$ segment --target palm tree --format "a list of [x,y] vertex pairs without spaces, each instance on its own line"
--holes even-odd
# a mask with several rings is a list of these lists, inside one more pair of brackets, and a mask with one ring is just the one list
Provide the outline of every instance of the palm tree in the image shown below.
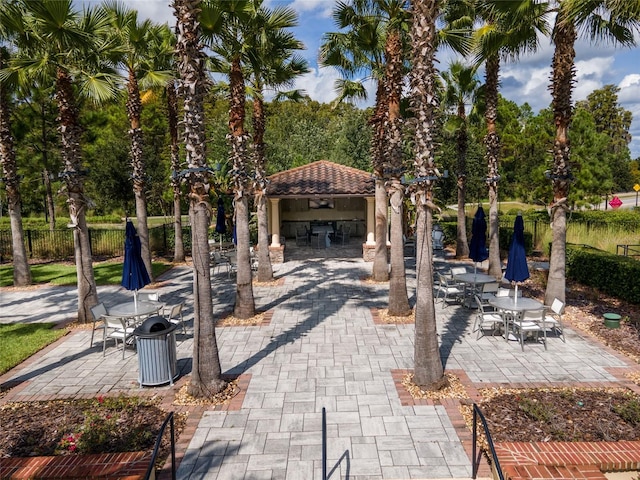
[[376,281],[383,282],[389,280],[389,271],[387,247],[387,211],[388,201],[385,186],[385,124],[388,108],[383,82],[384,66],[384,21],[381,14],[382,3],[375,0],[355,0],[351,2],[339,1],[333,13],[334,20],[337,28],[345,31],[325,33],[319,60],[323,66],[334,66],[339,70],[344,79],[336,84],[339,94],[337,101],[347,98],[366,98],[366,91],[362,83],[353,79],[364,72],[366,77],[376,81],[376,96],[374,112],[369,122],[373,129],[371,152],[372,165],[375,179],[375,251],[371,277]]
[[245,111],[246,97],[243,67],[244,55],[250,43],[249,39],[256,32],[252,30],[259,6],[259,1],[233,0],[226,2],[218,2],[211,0],[203,6],[202,26],[211,49],[215,57],[213,61],[219,64],[226,62],[230,65],[228,72],[230,93],[229,130],[227,137],[231,147],[230,160],[233,166],[235,219],[237,245],[236,301],[233,314],[239,318],[249,318],[255,315],[255,302],[253,293],[250,248],[248,197],[252,190],[251,182],[249,144],[250,136],[245,129]]
[[263,97],[263,91],[265,87],[277,88],[290,85],[295,77],[308,71],[307,62],[303,59],[293,56],[293,51],[305,48],[287,29],[297,26],[297,14],[291,8],[283,7],[272,11],[261,7],[255,19],[255,35],[248,38],[255,43],[248,49],[249,79],[252,87],[253,107],[253,149],[255,171],[254,190],[258,224],[258,262],[257,281],[266,282],[273,280],[273,272],[269,252],[267,204],[265,195],[266,185],[266,164],[264,139],[265,125],[265,111]]
[[455,113],[450,123],[456,139],[457,161],[457,203],[458,207],[457,216],[457,231],[456,258],[469,257],[469,247],[467,239],[465,207],[466,187],[466,158],[468,147],[468,126],[466,108],[467,103],[474,104],[479,90],[479,81],[476,76],[476,66],[467,66],[457,61],[451,64],[449,70],[441,73],[445,86],[443,101],[444,105],[451,108]]
[[[22,224],[22,206],[13,137],[11,130],[11,110],[9,100],[9,82],[0,79],[0,160],[7,198],[12,238],[13,280],[14,286],[25,286],[31,284],[32,280],[25,244],[24,232]],[[0,4],[0,42],[11,41],[12,35],[12,25],[19,20],[20,11],[11,3],[2,0]],[[10,52],[8,48],[0,45],[0,70],[5,68],[10,57]]]
[[390,202],[390,237],[391,249],[390,253],[389,298],[389,315],[398,316],[408,316],[411,312],[407,291],[404,258],[404,248],[403,229],[405,189],[401,179],[405,171],[403,155],[403,120],[400,109],[405,73],[405,61],[409,40],[407,35],[409,19],[407,5],[404,1],[384,2],[387,26],[385,45],[385,70],[383,84],[387,106],[385,128],[386,157],[388,158],[389,178],[387,185],[387,192]]
[[591,42],[608,41],[626,47],[635,45],[634,35],[640,28],[640,3],[636,1],[618,0],[556,0],[557,14],[552,34],[552,41],[555,46],[552,64],[552,74],[551,91],[556,133],[553,149],[554,164],[548,175],[551,180],[553,189],[553,201],[551,209],[552,239],[549,274],[545,296],[545,302],[552,302],[554,298],[565,301],[566,269],[566,212],[568,208],[567,200],[570,184],[573,178],[571,171],[569,129],[573,113],[571,99],[574,84],[575,64],[575,53],[574,46],[580,30],[584,31]]
[[[167,106],[167,116],[170,144],[170,157],[171,173],[170,182],[173,193],[174,227],[174,254],[173,261],[177,263],[185,261],[181,210],[182,198],[182,182],[179,174],[182,169],[182,164],[180,157],[178,122],[178,103],[176,75],[175,52],[175,36],[167,25],[163,25],[159,27],[156,35],[151,36],[148,58],[153,62],[149,72],[161,72],[161,76],[150,85],[161,84],[165,91]],[[160,78],[167,79],[163,85]],[[154,74],[146,76],[153,78]]]
[[477,6],[478,16],[486,22],[477,32],[477,58],[485,63],[485,96],[487,133],[484,140],[486,151],[485,156],[488,168],[487,181],[489,193],[489,274],[501,279],[502,273],[499,246],[498,194],[500,142],[496,127],[497,117],[500,58],[515,59],[524,53],[535,51],[538,45],[537,33],[547,34],[546,11],[546,4],[537,0],[479,0]]
[[145,161],[143,151],[144,142],[141,125],[142,103],[140,91],[140,83],[148,88],[154,86],[165,86],[171,76],[169,72],[154,70],[155,63],[150,48],[154,43],[158,43],[163,27],[155,25],[149,20],[138,22],[137,11],[130,9],[117,0],[104,3],[105,14],[110,18],[112,41],[115,46],[113,60],[127,72],[127,113],[130,124],[129,134],[131,143],[130,152],[132,169],[133,189],[135,200],[138,235],[141,241],[142,259],[151,278],[152,274],[152,258],[149,241],[149,233],[147,220],[146,179]]
[[414,137],[414,152],[415,178],[412,188],[416,201],[417,218],[416,223],[416,265],[417,275],[415,317],[414,382],[422,388],[437,389],[445,383],[444,370],[439,352],[433,292],[433,275],[431,230],[433,221],[433,210],[438,208],[433,201],[433,183],[438,174],[434,161],[436,146],[434,141],[438,108],[437,89],[437,74],[434,63],[437,38],[436,19],[440,12],[440,0],[418,0],[413,3],[413,18],[411,30],[412,46],[411,95],[411,104],[416,122]]
[[101,60],[103,54],[108,47],[104,40],[108,24],[103,14],[96,10],[86,10],[82,16],[74,9],[70,0],[46,0],[35,2],[22,0],[20,4],[24,11],[22,30],[17,38],[18,54],[10,63],[9,74],[22,75],[42,84],[55,81],[55,96],[58,109],[58,123],[62,144],[61,155],[64,165],[64,170],[61,175],[65,183],[65,190],[74,237],[75,257],[78,281],[78,320],[83,323],[91,320],[90,307],[99,303],[93,271],[90,241],[86,220],[87,199],[84,194],[84,177],[86,173],[83,167],[80,144],[82,130],[79,119],[78,94],[97,102],[107,101],[116,97],[117,89],[114,73],[105,67]]
[[179,174],[182,163],[180,159],[178,129],[178,108],[177,87],[176,82],[172,81],[166,87],[168,119],[170,142],[171,176],[171,184],[173,192],[174,214],[174,262],[185,262],[185,254],[183,237],[181,206],[182,192],[181,183]]
[[209,201],[209,180],[206,165],[206,137],[204,119],[204,103],[207,81],[204,66],[206,57],[202,51],[199,18],[201,0],[175,0],[173,4],[177,23],[177,40],[176,47],[180,80],[180,89],[184,102],[184,131],[186,156],[190,189],[189,202],[189,211],[192,227],[192,247],[194,290],[194,343],[192,375],[188,393],[197,397],[209,397],[225,388],[226,382],[222,379],[222,375],[214,323],[209,260],[208,229],[211,219],[211,207]]

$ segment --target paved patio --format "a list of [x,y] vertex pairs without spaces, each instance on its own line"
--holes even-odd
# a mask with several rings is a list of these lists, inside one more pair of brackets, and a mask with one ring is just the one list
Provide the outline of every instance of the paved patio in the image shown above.
[[[258,309],[272,313],[270,324],[257,327],[224,327],[216,329],[224,374],[241,377],[248,386],[238,402],[224,410],[170,406],[175,392],[187,379],[193,347],[192,287],[190,266],[179,266],[166,273],[156,285],[166,303],[186,301],[187,336],[178,335],[178,364],[181,375],[175,386],[139,388],[137,355],[127,349],[125,361],[111,345],[103,358],[101,340],[89,345],[90,330],[78,329],[1,378],[0,385],[15,387],[1,402],[122,393],[164,396],[166,405],[175,410],[191,410],[190,421],[178,444],[179,479],[321,479],[321,410],[326,407],[328,428],[328,467],[332,478],[369,479],[467,478],[471,477],[470,438],[454,401],[412,402],[397,384],[399,372],[413,369],[413,325],[383,325],[374,323],[372,309],[386,307],[388,286],[360,281],[370,274],[371,265],[363,262],[357,255],[335,259],[325,250],[298,252],[298,259],[275,266],[281,285],[253,287]],[[506,342],[503,338],[487,336],[478,340],[472,330],[474,311],[453,305],[436,304],[441,353],[446,370],[458,374],[474,400],[478,389],[492,386],[609,385],[626,383],[622,373],[638,368],[621,356],[567,327],[566,342],[550,337],[546,352],[542,345],[527,345],[523,353],[516,342]],[[43,287],[24,291],[0,290],[0,309],[3,321],[62,321],[74,315],[75,289]],[[216,318],[232,309],[236,287],[223,271],[212,278]],[[100,299],[110,306],[130,297],[131,293],[116,287],[99,288]],[[408,257],[408,291],[412,301],[415,294],[415,272]],[[480,473],[488,477],[486,466]]]

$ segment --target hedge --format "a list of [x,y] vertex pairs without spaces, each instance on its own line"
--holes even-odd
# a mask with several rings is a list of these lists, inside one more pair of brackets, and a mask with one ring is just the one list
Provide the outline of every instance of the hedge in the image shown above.
[[566,250],[566,277],[588,286],[596,287],[598,290],[634,304],[640,304],[640,262],[632,258],[612,254],[592,247],[572,245],[568,244]]

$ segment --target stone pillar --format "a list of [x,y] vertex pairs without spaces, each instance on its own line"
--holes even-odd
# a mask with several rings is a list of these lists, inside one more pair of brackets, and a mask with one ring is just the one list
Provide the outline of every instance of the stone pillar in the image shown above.
[[271,213],[269,216],[271,224],[270,228],[272,235],[272,241],[270,247],[280,247],[280,221],[279,208],[280,198],[269,198],[270,205],[270,209]]
[[367,197],[366,200],[366,245],[375,245],[375,197]]

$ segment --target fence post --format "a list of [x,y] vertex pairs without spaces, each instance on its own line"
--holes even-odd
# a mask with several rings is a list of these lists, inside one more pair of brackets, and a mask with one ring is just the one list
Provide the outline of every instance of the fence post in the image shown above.
[[163,247],[164,255],[168,255],[167,235],[166,228],[166,223],[163,222],[162,226],[163,236]]
[[31,229],[28,229],[27,231],[28,247],[29,251],[29,255],[32,259],[33,255],[32,234],[32,233]]

